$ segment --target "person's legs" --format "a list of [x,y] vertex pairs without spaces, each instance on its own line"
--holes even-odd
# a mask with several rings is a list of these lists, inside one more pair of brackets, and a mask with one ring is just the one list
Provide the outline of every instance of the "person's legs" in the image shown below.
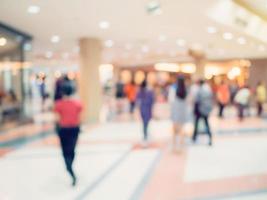
[[260,117],[262,115],[263,107],[261,102],[256,103],[258,104],[258,116]]
[[176,122],[173,122],[173,144],[172,145],[173,151],[176,151],[177,143],[176,144],[177,138],[177,137],[180,127]]
[[198,130],[198,125],[200,117],[199,115],[195,115],[194,131],[194,133],[192,138],[193,142],[195,142],[197,138]]
[[130,113],[133,114],[135,106],[135,101],[130,101]]
[[60,135],[59,133],[62,150],[63,155],[67,171],[68,171],[71,176],[73,180],[73,185],[75,185],[76,181],[76,177],[72,167],[73,161],[75,157],[75,149],[78,137],[79,131],[79,129],[77,128],[61,128],[60,131]]
[[224,105],[225,104],[220,103],[219,106],[219,117],[222,118],[223,117]]
[[207,133],[209,137],[209,145],[212,145],[212,135],[210,129],[209,123],[208,116],[204,116],[203,118],[205,122],[206,128]]
[[148,128],[149,120],[143,119],[143,135],[144,141],[147,141],[148,137]]
[[78,138],[79,133],[79,129],[77,126],[76,128],[71,128],[70,131],[71,138],[70,136],[69,150],[68,155],[69,153],[69,159],[68,168],[71,175],[73,179],[73,185],[77,184],[76,183],[76,176],[73,170],[73,163],[75,156],[75,150]]
[[238,104],[239,116],[240,121],[242,121],[244,116],[244,106],[242,104]]

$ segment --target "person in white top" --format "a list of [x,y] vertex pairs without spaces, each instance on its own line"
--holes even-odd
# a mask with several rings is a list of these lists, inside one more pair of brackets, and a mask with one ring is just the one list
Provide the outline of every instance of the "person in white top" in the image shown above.
[[248,86],[245,86],[239,90],[236,95],[234,99],[235,103],[237,104],[238,112],[238,116],[240,121],[242,121],[244,118],[244,109],[249,105],[250,95],[251,97],[251,92]]

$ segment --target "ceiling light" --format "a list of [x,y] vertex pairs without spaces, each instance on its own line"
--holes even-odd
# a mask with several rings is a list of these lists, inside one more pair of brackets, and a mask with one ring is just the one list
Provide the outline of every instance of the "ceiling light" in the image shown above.
[[5,46],[7,42],[7,39],[3,37],[1,37],[0,40],[0,46]]
[[32,14],[36,14],[40,12],[40,7],[35,5],[30,5],[32,6],[29,6],[27,10],[28,12],[28,13]]
[[104,44],[106,47],[111,48],[114,44],[113,40],[106,40]]
[[157,71],[173,72],[178,72],[180,69],[179,65],[175,63],[157,63],[154,65],[154,69]]
[[162,12],[160,4],[158,1],[151,1],[147,4],[146,9],[147,13],[151,15],[158,15],[162,14]]
[[187,45],[186,44],[186,41],[182,39],[178,39],[176,42],[177,45],[182,47],[183,46]]
[[226,40],[232,40],[233,38],[233,34],[229,32],[227,32],[223,34],[223,38]]
[[167,37],[164,35],[160,35],[158,39],[159,39],[160,42],[162,42],[166,41]]
[[263,45],[259,45],[258,50],[264,52],[262,51],[266,51],[266,47]]
[[214,27],[208,27],[207,30],[208,33],[213,34],[217,33],[217,29]]
[[239,37],[237,40],[238,43],[242,45],[246,44],[247,41],[246,40],[244,37]]
[[142,52],[144,53],[148,53],[149,51],[149,47],[145,45],[143,46],[142,47]]
[[60,37],[57,35],[55,35],[51,37],[51,42],[54,43],[58,43],[60,41]]
[[196,72],[196,65],[192,63],[185,63],[181,65],[180,68],[181,68],[180,71],[184,73],[192,74]]
[[110,27],[110,23],[107,21],[102,21],[99,23],[99,27],[102,29],[108,29]]
[[51,58],[53,56],[53,52],[49,51],[48,50],[45,54],[46,58]]

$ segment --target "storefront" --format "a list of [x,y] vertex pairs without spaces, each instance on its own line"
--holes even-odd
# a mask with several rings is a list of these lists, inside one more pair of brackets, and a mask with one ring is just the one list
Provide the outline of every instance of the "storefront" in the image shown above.
[[29,62],[31,51],[31,45],[32,37],[29,35],[24,33],[4,24],[0,24],[0,118],[1,126],[9,122],[16,123],[24,121],[28,121],[31,117],[31,112],[27,108],[26,104],[31,94],[30,83],[30,73],[31,63]]

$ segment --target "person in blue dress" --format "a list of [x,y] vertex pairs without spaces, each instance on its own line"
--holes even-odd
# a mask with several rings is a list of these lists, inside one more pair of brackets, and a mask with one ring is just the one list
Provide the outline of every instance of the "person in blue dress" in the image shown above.
[[141,83],[140,89],[137,95],[137,100],[140,110],[140,112],[143,124],[143,135],[144,141],[146,144],[148,137],[148,129],[149,123],[152,117],[152,112],[154,101],[154,93],[153,91],[148,89],[147,86],[147,81],[145,80]]

